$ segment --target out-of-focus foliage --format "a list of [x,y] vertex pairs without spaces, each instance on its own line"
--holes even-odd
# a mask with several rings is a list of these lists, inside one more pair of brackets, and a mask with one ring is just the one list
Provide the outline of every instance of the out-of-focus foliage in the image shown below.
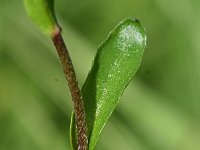
[[[107,0],[63,1],[56,1],[56,12],[63,28],[64,36],[72,57],[79,81],[81,86],[85,80],[97,47],[116,23],[126,17],[135,17],[141,20],[146,29],[148,39],[147,48],[144,55],[143,61],[136,79],[129,85],[123,97],[123,99],[106,126],[96,148],[98,150],[123,150],[200,150],[200,73],[199,69],[200,45],[199,41],[200,39],[200,2],[197,0],[123,0],[124,1],[115,0],[105,1]],[[22,1],[14,1],[0,0],[0,47],[0,150],[53,150],[57,149],[62,150],[69,149],[69,127],[70,117],[72,109],[70,96],[58,58],[50,40],[41,34],[28,18],[25,12]]]

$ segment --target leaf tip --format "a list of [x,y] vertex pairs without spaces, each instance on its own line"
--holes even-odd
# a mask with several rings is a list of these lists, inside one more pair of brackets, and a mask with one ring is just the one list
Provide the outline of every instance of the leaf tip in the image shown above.
[[32,20],[38,27],[42,32],[50,36],[51,36],[56,32],[57,32],[60,27],[59,26],[57,22],[57,20],[55,16],[54,9],[54,0],[24,0],[24,4],[27,12],[29,16]]

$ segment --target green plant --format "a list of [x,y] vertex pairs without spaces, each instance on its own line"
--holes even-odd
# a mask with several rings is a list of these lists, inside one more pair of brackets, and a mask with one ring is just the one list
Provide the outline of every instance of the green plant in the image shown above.
[[62,64],[66,79],[67,79],[71,94],[74,107],[74,110],[72,114],[71,125],[71,141],[72,149],[87,150],[93,150],[100,134],[105,124],[115,108],[124,90],[136,72],[139,67],[146,44],[146,36],[143,28],[138,20],[133,20],[128,18],[119,23],[111,32],[106,40],[98,49],[91,71],[90,71],[83,87],[81,91],[79,90],[74,69],[72,64],[71,59],[61,34],[61,29],[57,22],[54,11],[54,0],[24,0],[27,11],[29,15],[42,32],[50,36],[55,46]]

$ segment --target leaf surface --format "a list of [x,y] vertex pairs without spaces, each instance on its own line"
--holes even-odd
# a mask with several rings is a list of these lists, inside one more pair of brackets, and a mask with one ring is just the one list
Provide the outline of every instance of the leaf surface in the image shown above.
[[[88,127],[89,146],[89,150],[93,150],[95,146],[100,134],[108,119],[114,110],[120,99],[126,87],[134,76],[140,65],[146,43],[146,37],[144,29],[138,20],[134,20],[127,18],[118,24],[109,35],[106,41],[99,47],[96,55],[94,61],[92,68],[89,73],[86,80],[84,85],[81,91],[83,97],[85,110],[86,114],[86,120]],[[75,125],[72,121],[71,126],[71,142],[73,149],[77,149],[76,142]]]
[[59,26],[58,26],[54,11],[54,0],[24,0],[24,3],[29,16],[30,16],[34,23],[39,27],[42,32],[48,35],[52,36],[59,28]]

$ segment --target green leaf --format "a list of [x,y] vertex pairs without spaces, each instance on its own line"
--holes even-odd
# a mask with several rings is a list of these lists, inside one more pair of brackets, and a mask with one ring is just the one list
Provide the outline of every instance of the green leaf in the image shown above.
[[[146,37],[144,29],[138,20],[133,20],[128,18],[119,23],[113,31],[109,35],[106,41],[99,47],[91,70],[89,73],[84,85],[81,90],[83,98],[86,115],[86,120],[88,127],[89,146],[89,150],[93,150],[95,146],[100,134],[108,119],[114,110],[120,99],[126,87],[129,83],[135,74],[139,67],[143,54],[146,44]],[[74,131],[71,131],[71,142],[73,149],[77,149],[76,143],[76,139],[75,124],[71,122],[71,129]]]
[[75,120],[75,116],[73,112],[72,112],[70,124],[70,140],[71,148],[74,150],[78,149],[74,147],[76,147],[77,137],[77,131],[76,133],[77,129],[76,131]]
[[39,27],[41,31],[48,35],[52,36],[59,28],[59,26],[58,26],[54,11],[54,0],[24,0],[24,3],[29,16],[30,16],[34,23]]

